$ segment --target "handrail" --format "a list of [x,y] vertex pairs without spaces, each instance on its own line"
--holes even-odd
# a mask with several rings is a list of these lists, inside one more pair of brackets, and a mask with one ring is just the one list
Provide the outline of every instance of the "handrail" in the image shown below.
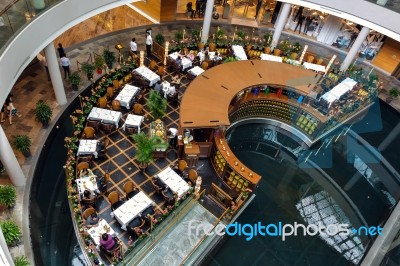
[[14,1],[10,3],[4,8],[2,8],[4,9],[0,11],[0,16],[1,16],[9,9],[17,2],[21,0],[14,0]]

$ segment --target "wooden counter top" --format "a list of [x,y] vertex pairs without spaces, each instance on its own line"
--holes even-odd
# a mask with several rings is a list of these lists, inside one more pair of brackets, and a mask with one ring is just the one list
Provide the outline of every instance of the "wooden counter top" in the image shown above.
[[[215,143],[216,147],[220,152],[223,157],[231,168],[240,175],[242,176],[250,182],[257,185],[261,178],[261,176],[257,174],[253,171],[240,162],[239,160],[233,153],[230,149],[225,139],[226,138],[220,138],[220,136],[216,134],[215,139]],[[234,164],[236,163],[237,165]]]
[[180,127],[187,128],[215,127],[221,125],[230,125],[228,113],[229,105],[234,96],[239,92],[244,89],[252,86],[266,84],[288,86],[297,90],[304,95],[309,94],[314,85],[318,80],[315,72],[292,65],[276,62],[257,60],[240,61],[228,63],[213,67],[194,79],[188,87],[183,96],[180,107]]

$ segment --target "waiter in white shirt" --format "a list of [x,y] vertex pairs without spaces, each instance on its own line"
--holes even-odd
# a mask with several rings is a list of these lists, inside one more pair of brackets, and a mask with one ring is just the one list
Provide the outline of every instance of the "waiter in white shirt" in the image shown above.
[[130,41],[130,46],[131,52],[137,55],[137,45],[135,39],[136,38],[132,38],[131,43]]
[[151,58],[151,53],[152,45],[153,43],[152,38],[149,31],[147,31],[146,34],[146,44],[147,56],[150,60]]
[[67,79],[69,77],[70,73],[70,65],[71,65],[70,61],[65,54],[60,58],[60,64],[64,70],[65,79]]

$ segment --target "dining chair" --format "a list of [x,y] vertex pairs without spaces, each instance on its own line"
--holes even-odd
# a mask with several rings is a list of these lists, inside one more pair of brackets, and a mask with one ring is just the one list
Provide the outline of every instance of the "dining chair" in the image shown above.
[[142,115],[143,113],[143,105],[142,105],[139,103],[135,103],[133,106],[133,113],[136,115]]
[[101,143],[101,148],[98,152],[98,158],[104,158],[107,152],[107,148],[109,145],[110,140],[107,137],[104,142]]
[[112,87],[108,87],[106,92],[105,96],[109,99],[113,98],[114,94],[114,88]]
[[203,70],[207,70],[209,65],[208,64],[206,61],[204,61],[201,63],[201,67]]
[[163,190],[162,193],[163,196],[167,206],[169,205],[173,205],[175,201],[175,198],[173,192],[169,189],[165,190]]
[[82,218],[86,221],[88,217],[92,215],[94,213],[96,213],[96,210],[92,207],[87,208],[84,212],[83,211]]
[[87,139],[94,139],[96,137],[95,134],[95,129],[93,127],[87,126],[86,128],[85,126],[83,133],[82,138]]
[[154,70],[152,71],[156,70],[157,64],[155,60],[151,60],[149,65],[149,69]]
[[116,111],[120,111],[121,110],[121,106],[120,101],[116,100],[112,100],[111,104],[112,106],[112,110]]
[[98,100],[98,106],[101,108],[107,108],[107,98],[105,97],[100,97]]
[[145,220],[143,220],[140,216],[136,216],[127,226],[127,231],[132,234],[138,237],[141,236],[138,234],[138,230],[134,230],[137,229],[141,229],[145,224]]
[[89,166],[92,165],[93,159],[93,155],[79,155],[77,161],[78,159],[78,163],[80,163],[84,162],[88,163]]
[[82,163],[78,163],[77,168],[77,173],[79,174],[82,170],[87,169],[91,168],[90,167],[88,162],[80,162]]
[[111,207],[113,211],[115,210],[122,205],[123,205],[124,202],[120,200],[120,196],[118,192],[116,191],[111,191],[107,198],[111,205]]
[[135,134],[137,134],[137,128],[136,126],[126,125],[125,128],[125,132],[130,135]]
[[135,188],[134,183],[131,181],[126,181],[128,182],[124,183],[123,187],[125,194],[126,199],[129,199],[136,195],[139,191]]
[[190,169],[188,173],[188,177],[189,181],[193,184],[195,184],[196,178],[197,180],[198,175],[197,171],[194,169]]
[[91,127],[95,129],[95,132],[98,132],[100,124],[100,121],[96,120],[88,119],[87,122],[87,127]]
[[115,130],[115,125],[110,123],[101,122],[101,128],[104,132],[104,133],[108,134]]
[[306,62],[307,61],[309,63],[313,63],[314,59],[314,56],[310,55],[308,55],[307,58]]

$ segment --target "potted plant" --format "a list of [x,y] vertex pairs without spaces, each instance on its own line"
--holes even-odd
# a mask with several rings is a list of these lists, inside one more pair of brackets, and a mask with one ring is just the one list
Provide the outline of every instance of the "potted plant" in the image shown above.
[[89,63],[86,63],[82,64],[82,70],[87,76],[88,80],[91,80],[93,77],[93,73],[95,69],[96,68],[94,64]]
[[26,135],[16,135],[14,141],[14,147],[21,152],[22,152],[25,157],[29,157],[31,155],[30,150],[32,143],[31,139]]
[[116,60],[115,53],[109,50],[109,48],[105,49],[104,49],[103,53],[103,57],[105,62],[110,70],[111,69],[112,69],[113,64]]
[[155,40],[153,40],[161,46],[163,46],[165,42],[165,38],[162,33],[158,33],[155,37]]
[[19,256],[14,259],[14,262],[15,266],[29,266],[30,264],[27,258],[23,255],[21,256]]
[[169,146],[168,142],[161,138],[162,137],[155,136],[156,138],[155,137],[154,149],[157,151],[165,151],[167,150]]
[[139,167],[141,170],[145,170],[150,162],[153,160],[153,156],[154,146],[156,142],[156,136],[149,137],[148,135],[143,132],[140,132],[142,133],[132,135],[131,137],[134,141],[136,145],[136,153],[135,157],[136,159],[139,163]]
[[17,195],[15,187],[11,185],[1,185],[0,188],[0,208],[12,208],[14,205],[16,201]]
[[155,90],[151,90],[150,93],[149,97],[147,101],[147,106],[149,107],[150,111],[151,114],[154,119],[158,119],[163,117],[165,114],[167,106],[167,100],[161,97],[159,93],[158,94]]
[[387,99],[386,101],[389,103],[400,95],[400,91],[397,89],[399,88],[393,87],[389,90],[389,95],[390,95]]
[[78,90],[79,89],[78,85],[79,86],[81,82],[81,77],[78,71],[76,71],[72,72],[69,76],[69,80],[72,86],[73,91],[74,90]]
[[39,100],[36,104],[36,106],[34,110],[35,115],[37,120],[41,122],[43,125],[44,126],[48,126],[50,120],[52,115],[52,111],[50,107],[45,101],[41,100]]
[[94,65],[96,69],[96,71],[98,74],[102,74],[102,70],[104,66],[104,59],[100,56],[96,56],[94,61]]
[[7,246],[11,247],[15,246],[19,242],[22,235],[21,230],[16,223],[12,220],[4,220],[6,221],[1,221],[0,224],[2,230]]

